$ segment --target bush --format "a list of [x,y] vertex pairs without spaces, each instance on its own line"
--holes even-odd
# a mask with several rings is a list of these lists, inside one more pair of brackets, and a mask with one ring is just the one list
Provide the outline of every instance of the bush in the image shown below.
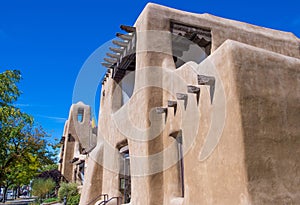
[[36,179],[33,181],[32,188],[32,193],[33,195],[38,197],[40,200],[46,198],[54,189],[56,185],[54,181],[51,179]]
[[60,172],[61,171],[59,171],[56,169],[53,170],[45,171],[41,173],[36,177],[38,178],[47,179],[49,178],[53,180],[55,183],[56,181],[56,186],[59,187],[59,183],[60,183],[62,177],[63,177]]
[[80,194],[76,194],[78,195],[72,196],[67,200],[68,204],[69,205],[78,205],[80,200]]
[[65,196],[67,197],[67,201],[68,205],[78,205],[79,203],[80,196],[78,192],[77,185],[76,183],[61,183],[61,186],[58,191],[58,197],[61,202],[63,201]]

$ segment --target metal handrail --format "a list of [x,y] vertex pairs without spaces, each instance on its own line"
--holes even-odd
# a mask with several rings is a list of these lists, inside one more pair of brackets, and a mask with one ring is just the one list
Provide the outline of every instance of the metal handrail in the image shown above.
[[[87,205],[89,205],[94,202],[98,199],[103,196],[104,197],[104,201],[107,201],[109,196],[107,195],[109,194],[101,194],[99,195],[90,201]],[[102,202],[101,201],[101,203],[102,203]]]
[[104,205],[113,200],[113,199],[117,199],[117,205],[120,205],[121,200],[122,202],[122,197],[112,197],[108,200],[105,200],[99,203],[98,205]]

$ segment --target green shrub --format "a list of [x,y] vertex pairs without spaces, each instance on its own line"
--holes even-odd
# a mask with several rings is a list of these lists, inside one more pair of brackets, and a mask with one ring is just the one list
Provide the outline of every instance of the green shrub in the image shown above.
[[38,197],[41,200],[46,198],[54,189],[56,185],[54,181],[51,179],[38,179],[40,178],[33,180],[32,189],[32,193],[33,195]]
[[69,205],[78,205],[80,200],[80,194],[76,194],[78,195],[72,196],[67,200],[68,204]]
[[78,192],[77,185],[76,183],[66,183],[62,182],[60,187],[58,191],[58,197],[61,202],[63,201],[65,196],[67,197],[67,204],[70,205],[75,205],[79,204],[79,202],[80,196]]

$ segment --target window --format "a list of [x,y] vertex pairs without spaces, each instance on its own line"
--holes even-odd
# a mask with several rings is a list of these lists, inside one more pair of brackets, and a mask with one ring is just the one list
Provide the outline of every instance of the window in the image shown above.
[[129,100],[133,93],[135,80],[135,71],[131,71],[131,72],[128,71],[127,73],[120,83],[120,86],[122,90],[122,98],[121,105],[123,105]]
[[68,142],[75,142],[75,138],[70,134],[68,134]]
[[79,178],[81,182],[81,185],[83,185],[84,179],[84,174],[85,170],[84,169],[85,165],[85,161],[80,161],[82,162],[78,165],[79,173]]
[[172,47],[173,57],[176,67],[177,68],[181,66],[185,63],[189,61],[193,61],[199,64],[201,62],[211,53],[211,31],[207,29],[191,26],[173,22],[171,22],[172,43]]
[[182,144],[183,140],[182,135],[182,130],[181,130],[174,132],[169,135],[175,139],[177,143],[177,147],[178,163],[178,170],[180,181],[181,192],[181,196],[184,197],[184,188],[185,190],[184,183],[184,168],[183,153]]
[[124,146],[124,142],[119,149],[120,157],[120,161],[119,166],[120,164],[119,175],[119,187],[120,193],[121,191],[123,195],[122,198],[124,199],[123,203],[129,203],[131,199],[131,185],[130,166],[130,158],[128,146],[127,141],[126,139],[126,143]]
[[80,108],[78,109],[77,118],[78,123],[79,122],[83,122],[84,110],[85,109]]

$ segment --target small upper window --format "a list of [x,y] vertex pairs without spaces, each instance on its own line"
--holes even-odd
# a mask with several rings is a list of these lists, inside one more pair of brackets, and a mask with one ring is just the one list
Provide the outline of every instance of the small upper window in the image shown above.
[[201,62],[210,55],[211,51],[211,30],[182,24],[179,23],[171,22],[172,43],[172,47],[173,57],[176,67],[177,68],[181,66],[185,63],[189,61],[193,61],[199,64]]
[[84,109],[80,108],[78,109],[77,118],[78,123],[79,122],[83,122]]

